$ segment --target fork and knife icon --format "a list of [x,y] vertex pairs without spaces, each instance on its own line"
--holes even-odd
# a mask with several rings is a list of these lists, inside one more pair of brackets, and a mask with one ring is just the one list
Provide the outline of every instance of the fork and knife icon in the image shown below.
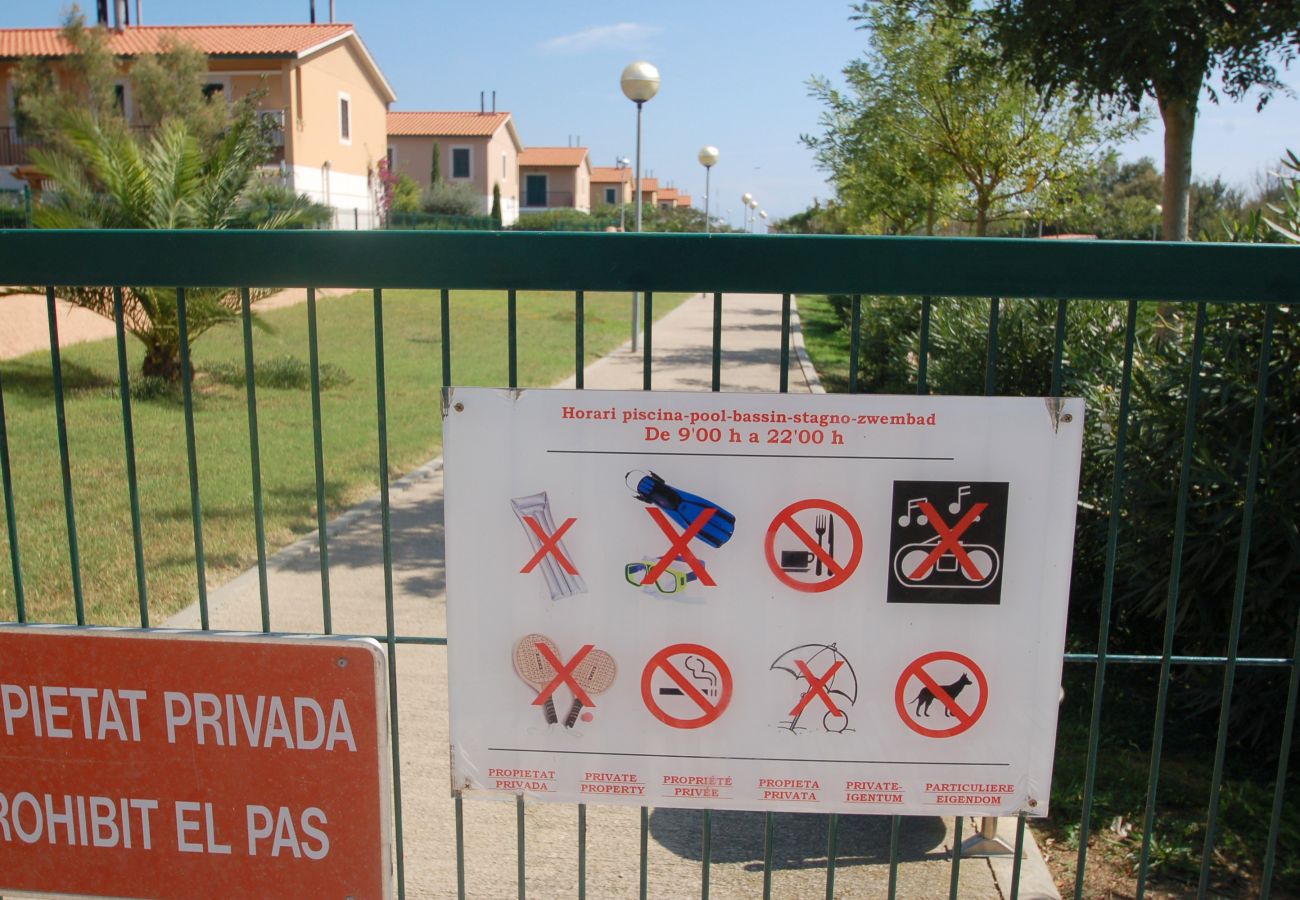
[[[823,576],[824,567],[826,577],[831,577],[830,567],[825,567],[821,556],[808,550],[782,550],[781,555],[781,569],[785,571],[807,572],[815,563],[814,574],[819,577]],[[830,514],[818,514],[814,520],[814,532],[817,538],[819,548],[825,549],[833,560],[835,552],[835,516]]]

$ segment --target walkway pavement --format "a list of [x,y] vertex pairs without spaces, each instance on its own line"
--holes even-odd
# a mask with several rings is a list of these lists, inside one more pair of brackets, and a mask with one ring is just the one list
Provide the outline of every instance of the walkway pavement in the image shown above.
[[[406,886],[408,897],[455,897],[456,888],[454,809],[450,796],[445,646],[399,645],[397,659]],[[399,635],[445,636],[442,461],[436,460],[392,485],[394,615]],[[344,513],[328,529],[333,628],[342,633],[381,634],[385,619],[380,515],[377,498]],[[723,390],[777,390],[779,380],[780,296],[730,295],[724,297]],[[467,893],[474,898],[509,898],[517,896],[515,804],[467,799],[464,805]],[[654,388],[708,390],[711,376],[712,297],[700,296],[687,301],[655,325],[653,334]],[[577,817],[575,806],[529,803],[525,815],[527,886],[530,897],[565,898],[577,895]],[[636,897],[639,883],[639,813],[634,809],[591,806],[588,810],[587,896],[602,898]],[[702,812],[658,808],[651,812],[648,860],[649,896],[677,898],[700,894]],[[268,577],[272,630],[295,632],[322,631],[321,588],[317,542],[313,536],[289,547],[270,560]],[[762,813],[723,812],[713,815],[711,894],[718,898],[761,896],[764,850]],[[827,820],[819,815],[781,814],[775,818],[773,897],[804,897],[824,894]],[[880,817],[841,817],[835,897],[881,897],[887,892],[889,819]],[[947,897],[954,821],[940,818],[907,818],[902,824],[899,897]],[[210,593],[212,628],[260,630],[258,579],[253,569]],[[643,358],[625,346],[586,368],[585,387],[640,389]],[[968,859],[960,866],[960,897],[997,898],[1008,894],[1010,861],[997,874],[986,860]],[[1022,898],[1058,897],[1036,847],[1031,847],[1022,880]],[[792,352],[791,392],[810,391],[816,376],[805,376]],[[174,627],[198,627],[198,608],[189,608],[165,623]],[[978,823],[967,821],[964,834],[971,835]]]

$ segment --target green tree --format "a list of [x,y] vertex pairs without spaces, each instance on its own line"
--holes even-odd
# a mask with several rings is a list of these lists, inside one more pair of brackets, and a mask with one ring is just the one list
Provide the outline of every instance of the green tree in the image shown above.
[[392,189],[391,211],[399,213],[416,213],[421,211],[421,193],[418,183],[411,177],[403,173],[398,175]]
[[[1094,0],[1084,3],[1060,3],[1049,0],[996,0],[979,19],[987,24],[998,55],[1042,90],[1110,103],[1113,110],[1139,109],[1145,98],[1154,97],[1164,124],[1163,237],[1167,240],[1188,240],[1193,135],[1199,98],[1209,76],[1217,73],[1229,98],[1237,100],[1258,89],[1261,108],[1274,91],[1286,91],[1273,60],[1279,55],[1288,63],[1300,45],[1300,4],[1267,0]],[[1217,102],[1217,93],[1209,88],[1210,99]]]
[[1137,126],[1131,119],[1102,123],[1081,103],[1053,100],[1004,73],[983,47],[987,38],[982,26],[903,0],[857,3],[852,18],[868,36],[867,53],[844,68],[847,91],[833,90],[823,78],[811,81],[812,93],[828,107],[822,119],[823,134],[803,138],[835,182],[841,204],[867,218],[879,214],[889,232],[913,231],[923,222],[928,233],[946,219],[966,221],[977,236],[986,235],[993,224],[1023,217],[1025,209],[1047,216],[1059,208],[1099,155],[1098,143],[1128,135]]
[[500,183],[494,183],[493,188],[493,196],[490,214],[494,229],[500,230],[502,226],[502,215],[501,192]]
[[432,150],[430,176],[430,186],[432,187],[438,184],[441,180],[440,169],[440,147],[439,143],[435,141],[432,145]]

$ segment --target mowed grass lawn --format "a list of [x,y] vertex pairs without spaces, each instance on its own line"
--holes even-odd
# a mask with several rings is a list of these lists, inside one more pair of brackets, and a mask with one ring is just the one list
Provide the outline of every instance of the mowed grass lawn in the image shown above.
[[[139,624],[139,618],[115,343],[110,340],[67,347],[62,354],[73,490],[87,621],[92,624]],[[0,363],[27,614],[30,621],[73,622],[75,617],[49,354],[45,351]],[[247,405],[243,381],[243,332],[237,323],[210,331],[195,344],[195,422],[208,585],[218,585],[256,562]],[[323,374],[339,376],[321,395],[327,508],[330,517],[378,490],[373,295],[362,293],[318,300],[319,348]],[[155,624],[196,599],[197,588],[183,409],[179,388],[172,395],[132,401],[151,623]],[[388,291],[383,297],[390,476],[395,478],[436,456],[440,448],[441,335],[438,291]],[[260,456],[268,549],[281,547],[316,527],[316,497],[310,388],[257,385]],[[506,385],[508,380],[506,294],[464,291],[451,294],[452,382],[457,385]],[[518,369],[520,386],[547,386],[572,373],[575,359],[573,294],[521,291],[518,296]],[[264,365],[279,372],[289,356],[305,365],[309,358],[306,304],[267,312],[261,318],[270,331],[254,329],[255,372]],[[589,292],[585,298],[585,345],[588,362],[610,351],[627,338],[629,296]],[[0,515],[0,620],[17,618],[17,606],[6,522]],[[687,295],[656,295],[655,314],[665,315]],[[138,379],[142,348],[132,338],[128,344],[131,378]]]

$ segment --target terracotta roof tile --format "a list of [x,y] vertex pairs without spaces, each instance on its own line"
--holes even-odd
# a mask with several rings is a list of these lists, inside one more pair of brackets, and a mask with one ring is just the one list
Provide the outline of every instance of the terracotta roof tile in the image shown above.
[[632,179],[632,175],[630,170],[626,168],[621,169],[616,167],[598,167],[593,167],[591,181],[594,183],[618,183],[623,182],[630,183]]
[[659,190],[657,199],[661,202],[668,201],[676,201],[678,197],[678,191],[674,188],[664,188]]
[[490,113],[419,111],[390,111],[387,115],[387,131],[390,136],[491,136],[511,117],[509,112]]
[[657,178],[642,178],[641,183],[641,190],[643,193],[654,192],[659,192],[659,187]]
[[[297,55],[355,32],[351,23],[318,24],[165,26],[126,27],[122,32],[109,32],[109,47],[116,55],[129,56],[160,53],[164,47],[163,37],[171,36],[211,56]],[[0,58],[31,56],[57,57],[67,55],[71,50],[58,27],[31,29],[0,29]]]
[[574,167],[582,165],[588,154],[588,149],[584,147],[529,147],[519,154],[519,166],[565,166]]
[[690,195],[678,195],[676,202],[678,207],[689,207],[692,203],[692,199]]

